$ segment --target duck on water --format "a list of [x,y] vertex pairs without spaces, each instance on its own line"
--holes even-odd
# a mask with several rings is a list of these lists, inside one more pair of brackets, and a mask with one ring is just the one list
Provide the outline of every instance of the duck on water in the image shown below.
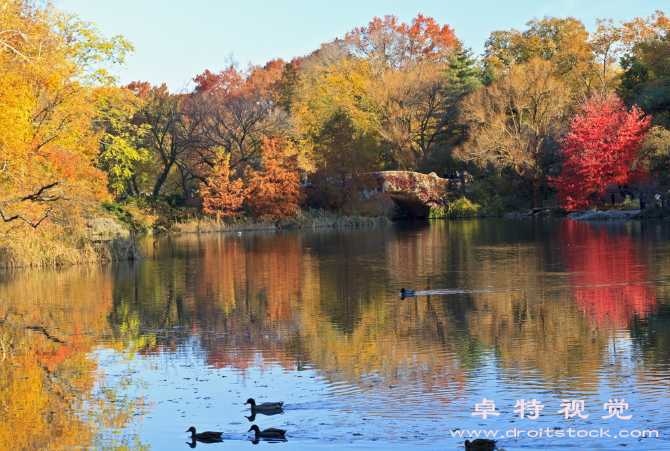
[[204,431],[206,432],[196,433],[195,427],[191,427],[185,432],[191,432],[191,438],[200,441],[208,442],[215,441],[222,441],[221,437],[223,432]]
[[266,438],[279,438],[283,439],[286,432],[286,430],[274,428],[268,428],[261,431],[258,426],[254,424],[251,427],[248,432],[254,431],[257,439],[261,437]]
[[493,450],[496,444],[497,440],[485,439],[476,439],[472,441],[465,440],[464,444],[466,450],[473,451],[486,451]]
[[408,297],[412,297],[416,294],[415,290],[407,290],[404,288],[402,288],[401,291],[401,299],[410,298]]
[[253,398],[249,398],[245,403],[245,405],[250,403],[252,412],[257,411],[263,412],[264,411],[274,411],[281,410],[284,403],[283,401],[279,402],[265,402],[257,405]]

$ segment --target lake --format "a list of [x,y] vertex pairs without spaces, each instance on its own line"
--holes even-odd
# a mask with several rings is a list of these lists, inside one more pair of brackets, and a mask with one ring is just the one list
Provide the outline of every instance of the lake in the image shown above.
[[[499,449],[621,450],[670,450],[670,221],[585,223],[563,219],[494,219],[397,222],[384,227],[269,231],[148,238],[141,243],[149,256],[142,262],[0,272],[0,449],[106,450],[243,449],[258,446],[288,449],[464,449],[464,440],[496,435]],[[283,411],[274,415],[252,414],[245,402],[250,396],[258,402],[285,401]],[[254,443],[250,425],[287,429],[285,442],[264,439]],[[222,432],[223,443],[191,442],[188,427]],[[415,290],[415,295],[401,299],[400,288]]]

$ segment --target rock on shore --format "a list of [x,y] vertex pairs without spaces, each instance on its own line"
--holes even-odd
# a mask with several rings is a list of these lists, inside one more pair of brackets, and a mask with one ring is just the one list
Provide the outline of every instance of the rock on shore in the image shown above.
[[129,235],[129,231],[110,218],[96,218],[88,221],[88,228],[89,238],[93,241],[108,241],[118,237],[125,237]]

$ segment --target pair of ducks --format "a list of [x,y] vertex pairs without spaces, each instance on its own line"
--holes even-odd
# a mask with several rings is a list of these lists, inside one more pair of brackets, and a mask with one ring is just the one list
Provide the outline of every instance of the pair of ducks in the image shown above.
[[[265,402],[257,405],[253,398],[249,398],[245,403],[251,406],[252,415],[258,412],[269,414],[278,413],[282,411],[284,402]],[[268,428],[261,431],[258,426],[254,424],[247,432],[254,431],[256,439],[262,438],[279,438],[283,439],[286,432],[286,430],[275,428]]]
[[[191,438],[203,442],[215,442],[222,441],[222,432],[208,431],[197,433],[195,427],[191,427],[185,432],[189,432],[192,434]],[[256,439],[261,438],[284,438],[286,430],[275,428],[269,428],[262,430],[255,424],[246,432],[254,431]]]
[[[256,404],[253,398],[249,398],[245,403],[251,405],[252,414],[259,412],[268,413],[273,412],[277,413],[282,410],[283,402],[267,402],[259,404]],[[254,431],[256,441],[260,438],[278,438],[283,439],[286,432],[286,430],[275,428],[269,428],[262,430],[255,424],[246,432]],[[191,438],[202,442],[209,443],[221,441],[222,432],[208,431],[197,433],[195,427],[191,427],[185,432],[189,432],[192,434]]]

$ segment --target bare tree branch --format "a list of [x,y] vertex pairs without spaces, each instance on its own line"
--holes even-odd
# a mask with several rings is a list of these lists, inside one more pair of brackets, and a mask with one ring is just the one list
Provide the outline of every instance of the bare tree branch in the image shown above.
[[66,180],[60,180],[43,186],[34,193],[0,202],[0,216],[4,222],[10,222],[16,220],[21,220],[36,229],[44,220],[50,216],[52,209],[48,210],[43,217],[36,221],[28,218],[25,215],[21,214],[10,215],[6,213],[3,207],[13,204],[30,201],[31,202],[41,202],[45,203],[54,202],[58,200],[67,200],[69,199],[61,194],[53,194],[46,192],[49,190],[63,183]]

